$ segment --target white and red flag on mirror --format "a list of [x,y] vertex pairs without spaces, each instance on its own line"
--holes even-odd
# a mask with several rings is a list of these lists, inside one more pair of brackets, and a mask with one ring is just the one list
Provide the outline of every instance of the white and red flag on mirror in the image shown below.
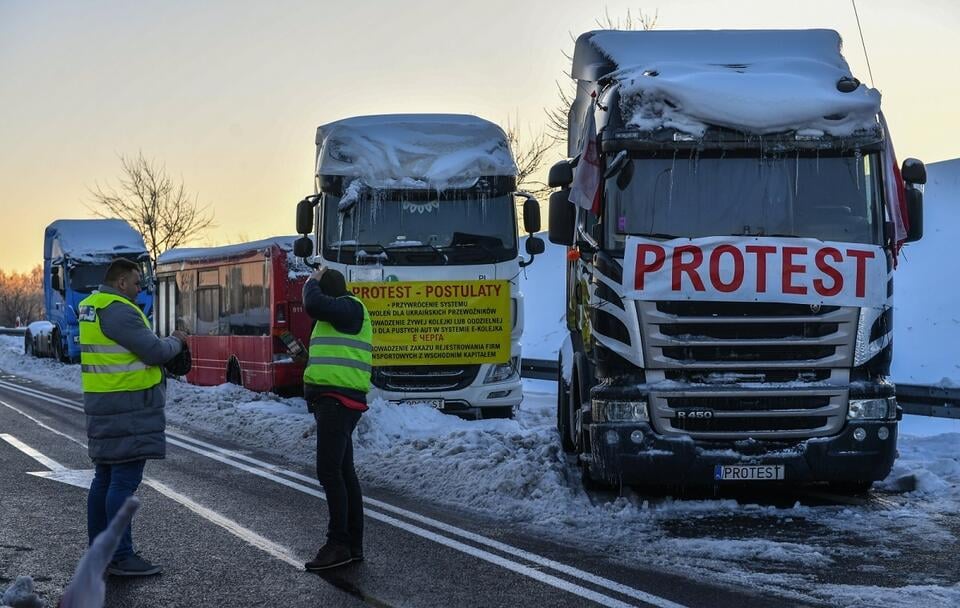
[[603,173],[598,146],[594,113],[596,104],[592,103],[588,109],[583,129],[580,135],[580,154],[570,194],[569,201],[582,208],[592,211],[595,215],[599,215],[600,209],[600,188]]
[[906,239],[909,228],[909,219],[906,204],[906,199],[903,180],[894,149],[891,135],[882,111],[879,116],[884,135],[884,171],[885,195],[888,219],[892,222],[894,229],[894,261]]

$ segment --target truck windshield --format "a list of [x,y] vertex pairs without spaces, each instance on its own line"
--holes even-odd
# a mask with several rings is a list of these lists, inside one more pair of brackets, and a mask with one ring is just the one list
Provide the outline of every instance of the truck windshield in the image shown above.
[[69,286],[71,290],[84,293],[91,293],[99,287],[105,277],[109,264],[82,264],[73,267],[70,271],[70,281]]
[[619,175],[609,178],[605,184],[606,202],[605,219],[608,248],[622,252],[626,235],[644,235],[658,238],[751,235],[807,237],[830,241],[882,244],[882,191],[879,171],[880,159],[877,153],[826,156],[822,154],[764,157],[702,155],[698,157],[633,157]]
[[517,257],[515,208],[512,194],[489,196],[470,191],[441,192],[431,191],[428,197],[421,191],[393,191],[370,191],[346,211],[338,211],[339,196],[324,195],[322,223],[324,259],[350,264],[370,262],[375,259],[386,265],[442,265],[495,263],[509,261]]

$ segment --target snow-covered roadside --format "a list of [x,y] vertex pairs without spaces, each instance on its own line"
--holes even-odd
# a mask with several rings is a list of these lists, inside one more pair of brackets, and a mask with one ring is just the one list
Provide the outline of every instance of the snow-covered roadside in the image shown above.
[[[818,583],[815,575],[856,558],[869,564],[910,556],[913,551],[933,546],[956,546],[957,540],[943,514],[955,513],[960,497],[960,421],[908,417],[903,423],[899,459],[890,478],[881,485],[881,505],[776,508],[768,505],[739,504],[736,500],[679,500],[628,495],[594,504],[582,490],[575,469],[562,453],[554,429],[555,396],[553,382],[525,380],[525,400],[517,420],[464,421],[424,406],[400,407],[377,401],[361,420],[356,439],[357,460],[363,482],[505,520],[570,544],[590,547],[627,562],[653,564],[672,571],[789,594],[799,599],[820,599],[843,605],[897,605],[952,606],[960,602],[958,582],[935,575],[888,582],[897,589]],[[314,461],[312,420],[302,399],[254,393],[235,386],[197,387],[172,381],[167,408],[170,425],[211,436],[223,436],[248,448],[274,454],[309,468]],[[20,339],[0,336],[0,369],[60,388],[79,391],[79,366],[23,358]]]

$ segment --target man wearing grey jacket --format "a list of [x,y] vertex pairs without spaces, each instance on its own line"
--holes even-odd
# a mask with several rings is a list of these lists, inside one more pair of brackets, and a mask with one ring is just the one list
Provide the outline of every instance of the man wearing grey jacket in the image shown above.
[[[82,383],[87,420],[88,452],[96,467],[88,498],[88,534],[91,545],[141,483],[146,460],[165,458],[165,380],[161,366],[178,355],[186,345],[186,334],[177,330],[171,337],[159,338],[152,332],[148,319],[134,302],[141,287],[141,277],[137,263],[124,259],[116,259],[108,268],[103,286],[79,303]],[[121,576],[146,576],[159,573],[161,568],[134,553],[130,526],[128,525],[106,572]]]

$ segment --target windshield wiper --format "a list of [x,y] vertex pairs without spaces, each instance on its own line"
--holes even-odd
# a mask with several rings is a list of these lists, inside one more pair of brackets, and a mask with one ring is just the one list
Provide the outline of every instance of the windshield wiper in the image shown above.
[[654,238],[658,239],[671,240],[681,238],[688,238],[665,233],[645,233],[641,234],[629,234],[632,236],[647,238]]
[[410,243],[408,244],[395,244],[382,248],[386,252],[392,250],[401,250],[421,248],[428,248],[438,255],[443,260],[444,266],[449,262],[448,256],[442,250],[431,244],[427,243]]
[[[384,255],[390,261],[396,262],[396,259],[389,249],[377,243],[364,244],[350,243],[346,243],[339,244],[329,244],[328,249],[339,250],[343,248],[349,248],[354,250],[354,257],[377,257],[379,256],[368,254],[366,250],[373,249]],[[364,255],[360,256],[361,249]]]

